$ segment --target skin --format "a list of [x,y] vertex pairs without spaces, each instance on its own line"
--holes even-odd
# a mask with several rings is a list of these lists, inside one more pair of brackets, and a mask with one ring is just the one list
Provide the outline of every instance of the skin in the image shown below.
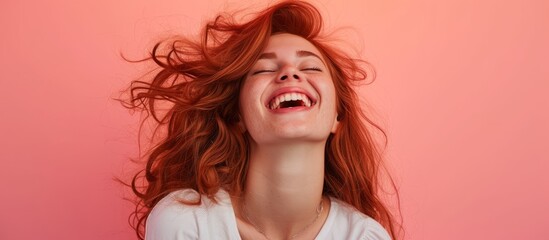
[[[307,40],[298,36],[289,34],[272,35],[260,59],[256,62],[243,84],[240,96],[240,105],[243,129],[250,135],[250,162],[244,196],[233,200],[238,229],[243,239],[265,239],[243,215],[242,205],[252,222],[271,239],[287,239],[294,234],[299,233],[294,239],[312,239],[318,234],[329,212],[329,200],[322,197],[324,173],[324,156],[326,140],[337,129],[336,96],[335,88],[329,71],[319,50]],[[310,107],[298,107],[287,109],[272,110],[269,106],[273,96],[281,92],[296,91],[307,93],[315,103]],[[317,214],[317,209],[321,201],[324,208],[319,218],[311,225]]]

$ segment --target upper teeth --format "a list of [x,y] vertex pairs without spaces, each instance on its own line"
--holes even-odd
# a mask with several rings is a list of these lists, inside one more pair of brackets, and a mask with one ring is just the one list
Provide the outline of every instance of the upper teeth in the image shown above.
[[270,109],[277,109],[280,107],[280,103],[287,101],[294,101],[299,100],[303,101],[303,102],[306,107],[310,107],[312,104],[311,100],[305,95],[306,94],[291,92],[293,93],[286,93],[279,95],[271,100],[270,104],[269,105]]

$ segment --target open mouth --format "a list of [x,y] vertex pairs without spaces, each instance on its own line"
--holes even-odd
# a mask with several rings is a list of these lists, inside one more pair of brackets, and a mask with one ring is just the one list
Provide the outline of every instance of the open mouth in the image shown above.
[[281,94],[273,98],[269,103],[268,107],[272,110],[287,108],[300,107],[310,107],[314,105],[315,103],[306,95],[302,93],[290,92],[292,93],[287,93]]

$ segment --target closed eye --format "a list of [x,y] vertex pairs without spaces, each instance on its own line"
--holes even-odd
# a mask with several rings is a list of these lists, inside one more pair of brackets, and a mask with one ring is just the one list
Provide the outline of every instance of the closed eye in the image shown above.
[[254,75],[262,73],[271,72],[275,72],[275,70],[271,70],[266,69],[262,70],[258,70],[252,73],[252,75]]
[[318,67],[310,67],[302,69],[302,71],[315,71],[322,72],[322,69]]

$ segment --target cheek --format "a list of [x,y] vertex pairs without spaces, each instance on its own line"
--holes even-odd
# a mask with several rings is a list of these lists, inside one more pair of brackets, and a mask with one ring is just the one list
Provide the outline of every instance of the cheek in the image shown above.
[[[241,116],[244,118],[244,122],[248,122],[246,120],[254,117],[261,109],[261,98],[264,87],[259,82],[255,81],[253,82],[244,82],[240,91],[239,99],[239,103],[241,112]],[[247,80],[252,80],[251,78]],[[257,79],[252,79],[255,80]]]
[[240,95],[241,99],[246,99],[256,101],[260,101],[263,95],[267,88],[268,88],[270,79],[266,77],[251,77],[253,78],[246,79],[243,84],[240,91]]
[[253,86],[250,82],[250,79],[246,79],[242,85],[240,91],[239,99],[240,103],[241,109],[245,109],[250,100],[251,96],[253,92]]
[[334,82],[330,82],[326,84],[324,90],[326,102],[327,105],[330,105],[330,110],[333,111],[337,110],[337,95],[335,87],[333,83]]

